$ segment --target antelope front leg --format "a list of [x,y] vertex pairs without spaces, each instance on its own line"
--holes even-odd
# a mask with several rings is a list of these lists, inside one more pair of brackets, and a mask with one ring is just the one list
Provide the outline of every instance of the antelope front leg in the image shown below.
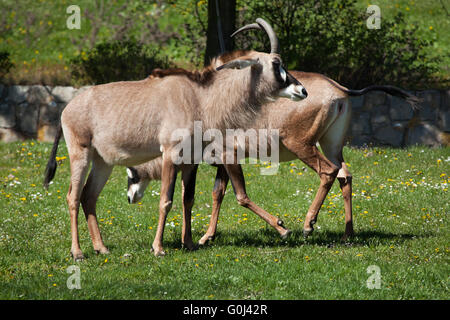
[[154,241],[152,245],[152,249],[155,256],[161,256],[165,255],[162,244],[163,238],[164,229],[167,215],[170,210],[172,206],[174,190],[175,186],[177,171],[176,167],[172,162],[169,155],[169,157],[163,159],[162,169],[161,184],[161,188],[159,210],[159,218],[157,230]]
[[195,188],[196,180],[196,176],[198,165],[193,165],[189,166],[182,167],[182,190],[183,212],[182,245],[183,243],[183,247],[189,250],[194,250],[195,246],[192,240],[191,215],[191,210],[193,206],[194,202]]
[[228,175],[225,170],[224,166],[220,165],[217,170],[214,187],[212,194],[213,202],[212,211],[209,226],[207,231],[199,241],[199,244],[202,245],[206,244],[207,242],[214,239],[215,237],[218,219],[220,209],[225,193],[229,179]]
[[283,238],[285,238],[292,232],[283,226],[283,221],[265,211],[250,200],[246,193],[245,184],[245,178],[244,178],[241,166],[238,164],[228,164],[224,165],[228,175],[231,181],[238,203],[242,206],[249,209],[255,213],[259,216],[270,225],[276,229]]

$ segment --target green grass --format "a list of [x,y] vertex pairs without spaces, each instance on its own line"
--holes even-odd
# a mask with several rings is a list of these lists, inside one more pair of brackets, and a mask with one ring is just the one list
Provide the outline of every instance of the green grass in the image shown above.
[[[277,176],[260,176],[258,166],[245,165],[248,193],[255,202],[273,214],[278,215],[294,233],[289,239],[282,241],[277,233],[251,212],[238,206],[229,186],[219,221],[217,239],[211,244],[192,253],[181,249],[181,214],[180,185],[178,180],[173,209],[169,215],[164,240],[167,256],[157,259],[150,251],[157,224],[159,182],[153,181],[140,205],[128,205],[126,197],[126,171],[117,166],[99,199],[98,208],[99,223],[105,243],[112,252],[108,255],[96,255],[93,250],[82,210],[79,218],[81,246],[86,258],[83,262],[74,263],[70,257],[70,224],[65,198],[69,177],[69,159],[63,158],[48,193],[41,186],[44,167],[52,145],[33,141],[0,145],[0,299],[449,299],[449,200],[450,148],[430,149],[417,147],[406,149],[344,149],[344,154],[354,177],[354,212],[356,237],[346,244],[339,241],[344,229],[343,201],[338,187],[334,185],[320,213],[315,233],[305,241],[302,236],[303,219],[318,185],[318,177],[309,168],[304,172],[302,162],[283,163]],[[195,204],[193,210],[193,238],[197,242],[206,229],[209,220],[211,197],[215,169],[202,164],[199,170]],[[81,269],[81,290],[69,290],[66,285],[68,277],[67,268],[75,263]],[[381,289],[368,289],[365,284],[369,276],[367,267],[377,265],[381,271]],[[68,156],[63,143],[59,149],[58,157]]]

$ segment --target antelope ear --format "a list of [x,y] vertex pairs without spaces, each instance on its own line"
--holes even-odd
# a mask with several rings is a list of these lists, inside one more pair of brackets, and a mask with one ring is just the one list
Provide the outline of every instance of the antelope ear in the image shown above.
[[236,59],[222,65],[215,69],[218,71],[222,69],[243,69],[260,63],[259,60],[260,59]]

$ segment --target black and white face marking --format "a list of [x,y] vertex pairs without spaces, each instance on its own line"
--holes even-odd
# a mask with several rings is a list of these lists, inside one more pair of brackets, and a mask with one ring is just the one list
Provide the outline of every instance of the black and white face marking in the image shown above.
[[272,62],[275,76],[281,87],[278,93],[278,97],[283,97],[288,98],[294,101],[298,101],[307,98],[307,92],[306,90],[297,79],[290,74],[284,69],[280,60],[275,58]]
[[287,74],[283,67],[280,64],[279,68],[279,72],[281,77],[284,83],[285,81],[286,83],[287,78]]
[[149,180],[147,179],[141,179],[136,169],[131,167],[132,168],[127,168],[128,182],[128,193],[127,191],[128,202],[131,204],[136,203],[142,199],[144,195],[145,190],[149,184]]

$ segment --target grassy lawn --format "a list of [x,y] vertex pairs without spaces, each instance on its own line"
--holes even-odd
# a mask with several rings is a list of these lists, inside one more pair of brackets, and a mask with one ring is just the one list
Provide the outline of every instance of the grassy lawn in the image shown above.
[[[249,211],[237,205],[230,186],[223,204],[216,241],[192,253],[181,249],[181,205],[179,180],[176,189],[174,206],[168,218],[164,241],[167,254],[164,258],[155,258],[150,251],[157,224],[159,181],[152,182],[141,204],[130,206],[126,198],[126,173],[124,168],[116,167],[98,202],[98,218],[103,237],[111,252],[107,256],[94,254],[82,210],[79,217],[81,246],[86,258],[83,262],[74,263],[70,257],[70,226],[65,196],[68,187],[69,161],[64,143],[59,148],[60,165],[48,193],[41,186],[44,168],[52,145],[35,141],[0,145],[0,299],[449,299],[449,200],[450,149],[409,148],[405,150],[376,148],[366,150],[345,148],[344,153],[354,177],[354,212],[356,237],[346,244],[339,241],[344,229],[343,201],[338,186],[334,185],[320,213],[315,233],[305,241],[302,236],[302,222],[318,186],[318,176],[299,161],[283,163],[277,176],[260,176],[258,166],[245,165],[248,193],[255,202],[273,214],[280,216],[294,233],[288,240],[281,240],[276,232]],[[206,229],[209,219],[212,187],[216,169],[202,164],[199,171],[193,217],[194,241],[198,240]],[[81,269],[81,289],[69,290],[66,285],[68,277],[67,268],[75,264]],[[367,289],[367,268],[374,265],[380,267],[381,289]]]

